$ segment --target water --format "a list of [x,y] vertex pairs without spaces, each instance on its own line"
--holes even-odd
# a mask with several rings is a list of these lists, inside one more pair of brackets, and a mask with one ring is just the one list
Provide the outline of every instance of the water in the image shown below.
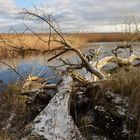
[[[30,73],[30,75],[35,75],[44,78],[51,77],[55,77],[55,78],[50,81],[52,83],[57,83],[55,82],[59,80],[56,77],[56,74],[54,70],[53,70],[47,66],[46,67],[46,62],[45,58],[41,56],[36,56],[38,57],[33,57],[17,60],[12,60],[15,65],[16,65],[16,69],[23,77],[27,77]],[[82,49],[83,52],[88,54],[90,52],[87,50],[92,49],[99,49],[101,53],[101,55],[99,56],[99,60],[100,59],[106,56],[110,56],[114,54],[111,53],[111,50],[115,48],[118,44],[121,44],[121,42],[117,43],[113,42],[101,42],[97,43],[88,43],[86,47]],[[1,65],[0,68],[0,91],[2,91],[8,84],[13,83],[19,80],[21,80],[21,77],[15,72],[9,68],[4,65]],[[71,60],[71,62],[76,63],[77,61],[77,57],[74,52],[71,54],[67,54],[63,57],[66,58],[67,58]],[[140,43],[137,43],[134,47],[134,54],[138,55],[139,57],[140,53]],[[122,50],[120,49],[123,52],[118,56],[125,58],[129,56],[129,49]],[[55,66],[60,65],[60,61],[53,60],[51,63],[52,66],[57,65]],[[11,63],[8,59],[7,63]],[[78,61],[80,61],[79,59]]]
[[[50,68],[44,64],[46,63],[45,62],[43,58],[38,56],[39,57],[32,57],[19,60],[17,60],[13,62],[16,66],[16,71],[20,73],[22,76],[26,78],[29,74],[30,75],[38,76],[42,78],[55,77],[48,82],[52,83],[56,83],[58,81],[58,77],[57,79],[55,71]],[[4,65],[1,65],[0,74],[0,92],[1,92],[6,88],[8,84],[13,83],[17,82],[15,81],[23,80],[19,75],[10,68]],[[5,62],[11,65],[10,59],[9,61]]]
[[[111,51],[111,50],[116,48],[118,45],[122,45],[124,43],[120,42],[99,42],[97,43],[88,43],[88,47],[84,50],[87,54],[88,52],[88,50],[91,49],[99,49],[101,51],[101,55],[100,57],[102,58],[106,56],[111,56],[113,55]],[[125,58],[129,57],[130,51],[129,49],[120,49],[118,50],[123,52],[118,55],[118,56],[124,58]],[[139,43],[135,43],[133,47],[133,54],[138,55],[136,56],[140,56],[140,43],[138,42]]]

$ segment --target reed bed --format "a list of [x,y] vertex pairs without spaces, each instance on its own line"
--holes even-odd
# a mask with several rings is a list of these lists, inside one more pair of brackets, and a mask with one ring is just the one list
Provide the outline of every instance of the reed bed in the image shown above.
[[130,111],[131,109],[133,113],[133,114],[136,118],[138,123],[137,125],[136,132],[138,134],[140,134],[140,83],[140,71],[139,67],[134,67],[130,69],[121,69],[117,72],[111,75],[111,76],[106,82],[105,87],[108,87],[112,89],[114,93],[115,93],[128,98],[129,103],[131,107]]
[[[52,40],[50,44],[48,42],[49,38],[49,34],[43,34],[39,33],[41,34],[1,34],[0,37],[0,58],[7,58],[9,57],[16,58],[20,56],[25,57],[23,56],[38,54],[45,52],[49,49],[53,49],[62,45],[56,42],[52,42]],[[129,37],[122,33],[88,33],[68,34],[64,33],[63,36],[67,42],[71,45],[78,48],[83,48],[87,46],[86,44],[92,42],[114,42],[127,40],[128,38]],[[56,34],[52,34],[54,38],[50,38],[52,39],[59,40],[59,38]]]
[[[34,55],[46,52],[51,49],[55,49],[55,48],[60,46],[61,44],[57,42],[53,41],[52,40],[50,44],[48,41],[49,39],[49,35],[47,34],[37,34],[39,35],[31,34],[1,34],[0,45],[0,58],[9,58],[7,57],[17,58],[20,56]],[[71,45],[78,48],[78,47],[80,48],[84,46],[86,46],[86,40],[82,37],[77,37],[73,35],[64,35],[65,40]],[[58,36],[54,34],[53,37],[55,37],[50,39],[54,40],[60,40]]]

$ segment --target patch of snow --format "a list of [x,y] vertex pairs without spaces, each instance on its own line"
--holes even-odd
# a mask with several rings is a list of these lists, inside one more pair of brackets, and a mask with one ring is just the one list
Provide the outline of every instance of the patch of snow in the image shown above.
[[102,111],[100,112],[105,112],[105,111],[104,107],[100,106],[95,106],[94,109],[97,110]]
[[94,135],[92,138],[92,140],[110,140],[107,138],[102,136],[98,136]]
[[122,133],[129,134],[129,130],[128,132],[127,127],[125,123],[123,126],[123,129]]
[[117,113],[118,111],[119,115],[124,116],[126,115],[126,112],[127,110],[121,106],[116,106],[117,110]]

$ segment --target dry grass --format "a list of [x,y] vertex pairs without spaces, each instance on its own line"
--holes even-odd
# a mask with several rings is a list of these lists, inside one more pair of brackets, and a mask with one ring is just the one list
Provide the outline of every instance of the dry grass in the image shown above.
[[[49,38],[48,34],[38,34],[39,37],[33,34],[18,34],[20,35],[12,34],[1,34],[1,37],[4,39],[1,39],[0,44],[0,56],[1,58],[14,57],[16,58],[21,55],[34,55],[42,53],[46,51],[46,50],[53,49],[60,46],[62,44],[54,42],[51,42],[50,46],[49,44],[48,46],[48,42]],[[86,46],[85,43],[86,43],[85,39],[79,36],[80,37],[76,37],[73,35],[64,35],[65,40],[70,44],[73,46],[81,48],[81,47]],[[53,37],[54,35],[55,40],[60,40],[60,38],[56,35],[54,33]],[[15,49],[15,48],[19,48],[20,49]]]
[[113,74],[108,81],[107,81],[105,86],[107,87],[107,86],[111,88],[114,92],[123,96],[128,97],[131,107],[132,111],[133,112],[135,117],[137,118],[138,122],[137,134],[140,134],[140,71],[139,67],[134,68],[130,68],[132,69],[126,71],[126,69],[122,69],[118,71],[119,72]]
[[[133,135],[133,131],[136,135],[140,136],[140,71],[139,67],[134,67],[129,69],[126,67],[114,72],[109,78],[109,79],[102,82],[101,82],[99,86],[95,86],[94,89],[90,89],[84,94],[83,98],[79,98],[83,101],[79,102],[78,97],[75,93],[72,97],[71,107],[71,113],[73,117],[75,122],[84,136],[88,139],[93,139],[92,136],[93,132],[100,135],[105,135],[105,132],[107,132],[111,137],[111,131],[109,132],[105,131],[104,130],[103,126],[104,122],[102,123],[101,121],[101,127],[99,121],[97,125],[95,122],[94,123],[97,114],[92,112],[94,106],[96,105],[100,105],[105,107],[106,108],[107,106],[108,114],[110,111],[113,112],[113,107],[110,101],[105,98],[104,93],[109,89],[111,89],[112,93],[119,94],[122,98],[127,96],[130,106],[127,111],[128,114],[122,119],[126,119],[125,121],[127,122],[128,126],[132,133],[128,139],[132,139]],[[128,119],[130,114],[131,117],[130,111],[134,115],[135,121]],[[115,127],[113,125],[112,129]],[[114,115],[111,112],[112,116]],[[123,109],[123,105],[122,103],[122,107]],[[104,120],[105,119],[101,120],[104,121]],[[115,129],[112,132],[113,133]]]
[[77,35],[81,37],[81,38],[85,38],[86,42],[112,42],[123,41],[127,39],[125,34],[121,33],[81,33]]
[[[15,137],[17,135],[16,132],[19,132],[15,129],[18,128],[20,130],[23,126],[23,121],[22,121],[26,113],[26,107],[25,105],[26,97],[20,96],[19,93],[21,93],[21,85],[19,83],[15,83],[10,85],[9,86],[4,93],[0,95],[0,139],[4,140],[8,140],[8,138],[12,139],[12,137],[16,140]],[[16,114],[16,117],[14,117],[14,121],[12,118],[12,124],[13,132],[9,132],[8,127],[8,125],[10,121],[9,118],[14,114]]]
[[[20,55],[29,55],[38,54],[45,51],[49,49],[48,43],[49,35],[47,34],[38,34],[39,38],[36,35],[32,34],[1,34],[1,36],[5,41],[6,43],[3,42],[3,40],[0,40],[0,57],[2,58],[13,57],[17,58]],[[63,37],[73,46],[78,48],[85,47],[87,42],[110,42],[123,41],[127,39],[126,35],[121,33],[81,33],[77,34],[63,34]],[[62,44],[59,44],[55,42],[51,43],[51,48],[55,48]],[[13,52],[13,48],[9,47],[9,46],[10,45],[14,47],[21,48],[23,48],[19,50],[15,49]],[[59,37],[55,34],[53,34],[54,38],[58,40],[59,40]],[[32,49],[25,52],[23,50],[25,49]],[[44,40],[46,41],[41,41]],[[6,44],[10,44],[8,45]]]
[[25,135],[24,132],[25,128],[28,124],[34,120],[34,119],[40,112],[49,102],[52,97],[48,94],[47,93],[41,94],[40,95],[35,93],[34,91],[33,95],[28,96],[21,94],[22,92],[23,83],[18,82],[10,85],[8,87],[1,95],[0,93],[0,140],[17,140],[21,139],[20,137]]
[[135,95],[139,93],[138,90],[140,91],[140,71],[139,67],[132,67],[134,68],[126,69],[121,68],[123,69],[121,69],[117,72],[113,74],[112,75],[107,82],[108,85],[113,89],[115,93],[120,94],[124,96],[137,96]]

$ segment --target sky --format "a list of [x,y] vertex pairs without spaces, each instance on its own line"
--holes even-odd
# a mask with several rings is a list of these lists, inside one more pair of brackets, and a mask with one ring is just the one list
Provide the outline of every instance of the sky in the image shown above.
[[140,14],[140,0],[0,0],[0,32],[8,32],[11,27],[11,26],[18,32],[23,32],[25,29],[24,23],[28,26],[34,31],[39,32],[45,31],[47,30],[47,26],[43,23],[29,19],[25,19],[25,17],[23,21],[23,16],[19,13],[23,11],[24,8],[32,9],[31,10],[35,7],[42,10],[46,14],[51,13],[57,22],[57,25],[58,23],[60,29],[65,32],[112,32],[121,31],[124,24],[125,22],[126,24],[126,19],[134,17],[138,25],[139,24]]

